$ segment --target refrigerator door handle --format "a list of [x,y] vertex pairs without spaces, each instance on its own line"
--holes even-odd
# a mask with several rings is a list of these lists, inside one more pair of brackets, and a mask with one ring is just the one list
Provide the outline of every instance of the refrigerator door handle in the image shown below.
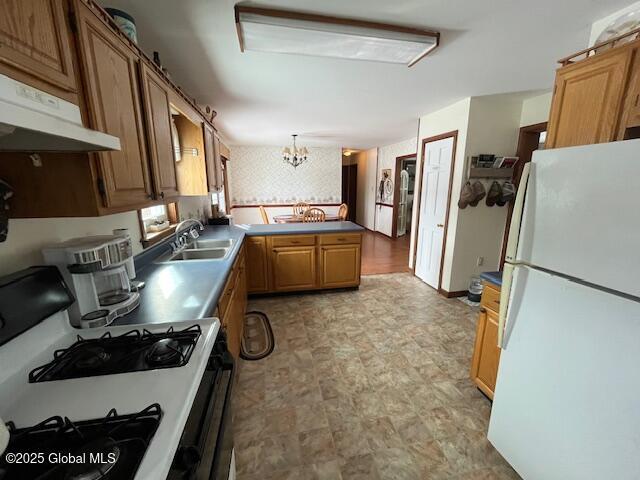
[[527,187],[531,169],[531,162],[529,162],[524,165],[513,208],[505,256],[505,260],[508,262],[516,262],[517,253],[524,205]]
[[502,349],[507,347],[504,344],[504,334],[508,312],[510,294],[515,266],[510,264],[505,263],[503,268],[502,283],[500,294],[500,303],[498,323],[498,335],[497,346]]

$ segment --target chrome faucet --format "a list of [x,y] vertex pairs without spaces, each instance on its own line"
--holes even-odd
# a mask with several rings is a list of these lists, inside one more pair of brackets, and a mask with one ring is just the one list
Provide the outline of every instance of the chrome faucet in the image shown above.
[[[176,237],[175,241],[170,243],[173,253],[179,252],[185,248],[188,242],[188,238],[190,235],[193,239],[197,239],[199,235],[198,231],[204,231],[204,226],[199,220],[190,218],[182,221],[176,225],[175,231]],[[194,223],[198,225],[198,229],[196,230],[195,226],[184,232],[181,232],[181,228],[188,223]]]

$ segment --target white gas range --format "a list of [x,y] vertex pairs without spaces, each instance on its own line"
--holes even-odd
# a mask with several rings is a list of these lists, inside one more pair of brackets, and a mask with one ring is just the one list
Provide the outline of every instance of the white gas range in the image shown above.
[[[22,479],[37,478],[58,479],[89,478],[151,480],[170,478],[192,478],[184,472],[211,471],[223,460],[211,458],[221,428],[230,421],[229,405],[233,373],[233,362],[227,351],[218,320],[213,318],[184,322],[78,330],[71,327],[66,311],[68,300],[62,280],[54,267],[37,267],[17,274],[13,280],[0,280],[0,416],[10,424],[10,444],[0,459],[0,479],[8,472]],[[26,450],[45,454],[43,463],[36,457],[23,457],[29,464],[15,465],[15,454],[9,463],[7,454]],[[112,456],[102,462],[86,457],[86,466],[68,465],[67,461],[75,463],[81,454],[92,454],[91,449]],[[7,305],[7,297],[16,302],[31,298],[21,310]],[[41,436],[54,430],[56,437],[48,443]],[[47,308],[58,311],[39,321],[33,319],[48,313]],[[227,478],[229,465],[223,466],[227,471],[213,478]],[[25,310],[24,323],[15,312]],[[231,458],[230,448],[223,456]]]

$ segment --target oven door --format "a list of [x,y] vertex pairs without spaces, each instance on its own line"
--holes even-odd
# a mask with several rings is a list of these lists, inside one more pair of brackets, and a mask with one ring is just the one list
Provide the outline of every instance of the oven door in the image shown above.
[[217,340],[192,406],[183,434],[167,479],[172,480],[228,480],[233,448],[233,435],[231,402],[234,373],[234,359],[227,350],[224,335],[220,334]]

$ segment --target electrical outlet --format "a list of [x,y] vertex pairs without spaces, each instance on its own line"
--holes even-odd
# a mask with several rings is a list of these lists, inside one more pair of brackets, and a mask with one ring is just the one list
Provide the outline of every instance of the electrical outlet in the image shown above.
[[484,257],[481,256],[477,258],[477,266],[482,266],[484,263]]

